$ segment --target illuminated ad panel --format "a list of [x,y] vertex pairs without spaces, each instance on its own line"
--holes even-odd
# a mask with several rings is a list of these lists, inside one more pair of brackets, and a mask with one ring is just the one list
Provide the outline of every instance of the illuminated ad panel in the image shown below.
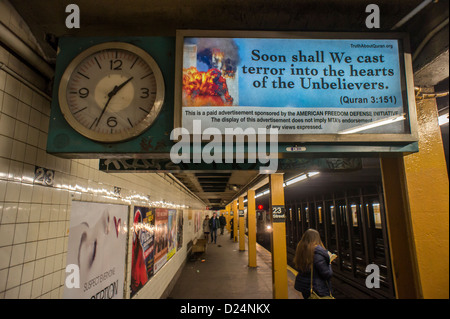
[[226,128],[276,128],[282,141],[416,141],[414,91],[412,80],[410,55],[405,53],[406,40],[398,34],[332,34],[328,33],[284,34],[249,32],[179,31],[177,37],[176,114],[175,127],[183,127],[192,133],[194,120],[200,120],[203,128],[213,127],[220,129],[223,135]]

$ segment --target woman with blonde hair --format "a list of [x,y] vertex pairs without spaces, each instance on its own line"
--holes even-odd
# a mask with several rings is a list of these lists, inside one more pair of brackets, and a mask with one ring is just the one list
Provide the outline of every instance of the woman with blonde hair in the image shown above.
[[303,235],[297,246],[295,255],[293,260],[297,269],[299,270],[295,283],[295,288],[302,293],[304,299],[322,297],[328,297],[332,296],[331,279],[333,272],[331,266],[331,262],[337,257],[335,254],[331,254],[324,246],[320,238],[320,234],[315,229],[308,229]]

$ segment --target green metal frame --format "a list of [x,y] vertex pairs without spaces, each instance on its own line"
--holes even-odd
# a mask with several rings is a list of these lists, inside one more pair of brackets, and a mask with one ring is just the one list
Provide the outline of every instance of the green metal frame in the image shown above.
[[[169,137],[173,127],[173,105],[175,50],[175,37],[94,37],[92,38],[60,38],[59,43],[59,53],[57,57],[51,108],[50,123],[47,144],[47,152],[64,157],[73,158],[98,158],[123,153],[129,154],[142,153],[168,153],[173,144]],[[63,73],[70,62],[80,53],[90,47],[105,42],[127,42],[141,48],[150,54],[158,64],[163,74],[165,85],[165,99],[160,113],[151,127],[135,138],[125,142],[111,143],[102,143],[93,141],[76,132],[65,120],[60,110],[58,99],[58,90]]]

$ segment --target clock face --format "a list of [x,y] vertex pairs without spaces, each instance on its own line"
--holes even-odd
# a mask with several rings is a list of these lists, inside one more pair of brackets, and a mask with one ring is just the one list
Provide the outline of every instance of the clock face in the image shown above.
[[132,138],[140,134],[153,123],[162,106],[164,98],[164,83],[161,71],[151,56],[143,50],[128,43],[109,42],[94,46],[83,52],[70,63],[63,75],[59,89],[59,99],[61,110],[65,118],[72,127],[81,134],[91,139],[102,142],[118,142]]

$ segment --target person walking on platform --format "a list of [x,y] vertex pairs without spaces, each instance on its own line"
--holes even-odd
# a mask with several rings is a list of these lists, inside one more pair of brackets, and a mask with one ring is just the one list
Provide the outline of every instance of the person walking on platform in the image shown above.
[[210,228],[209,219],[209,215],[206,215],[206,216],[203,222],[203,228],[204,236],[208,243],[209,239]]
[[332,296],[331,278],[333,274],[331,263],[337,256],[326,250],[321,240],[319,232],[313,229],[308,229],[303,235],[297,246],[293,262],[299,271],[295,281],[295,289],[301,292],[305,299],[334,298]]
[[217,229],[219,229],[221,227],[219,219],[216,212],[214,212],[212,217],[209,222],[210,229],[211,233],[211,244],[214,240],[215,245],[216,244],[217,236]]
[[226,219],[223,213],[222,214],[219,218],[220,224],[221,233],[219,234],[223,235],[224,233],[224,228],[226,224]]
[[231,217],[230,222],[230,239],[233,239],[234,237],[234,219],[235,218]]

